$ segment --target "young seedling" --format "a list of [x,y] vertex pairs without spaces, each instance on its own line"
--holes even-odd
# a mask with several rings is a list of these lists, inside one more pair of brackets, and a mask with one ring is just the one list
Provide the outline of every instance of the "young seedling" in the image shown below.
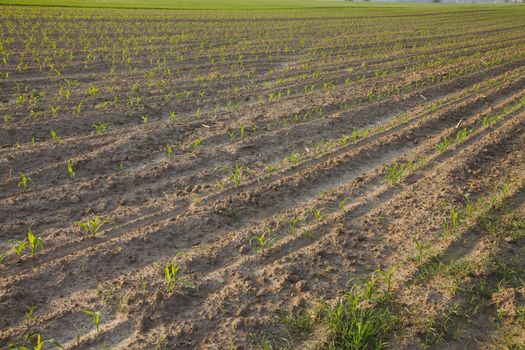
[[267,174],[268,177],[271,177],[272,176],[275,169],[274,165],[270,164],[265,167]]
[[88,93],[89,95],[94,96],[98,94],[100,89],[95,86],[91,86],[90,88],[89,86]]
[[271,229],[267,228],[261,235],[252,237],[249,242],[249,246],[253,249],[257,251],[260,250],[262,254],[262,252],[271,245],[274,240],[274,238],[266,237],[271,234]]
[[318,225],[320,221],[322,216],[321,211],[323,209],[317,209],[313,208],[312,210],[311,208],[311,212],[317,223]]
[[465,138],[469,136],[470,135],[472,131],[465,128],[462,130],[457,132],[456,137],[456,143],[459,144],[463,142]]
[[55,107],[51,105],[49,106],[52,112],[53,116],[55,116],[60,107],[61,106],[57,106]]
[[27,246],[31,252],[32,255],[36,255],[35,254],[37,250],[39,246],[43,252],[44,250],[44,245],[42,239],[34,234],[31,230],[31,228],[29,228],[27,234]]
[[15,253],[20,259],[23,255],[23,251],[27,248],[27,242],[24,240],[20,241],[17,241],[13,242],[13,250]]
[[63,144],[64,142],[64,141],[60,139],[60,138],[56,132],[55,130],[50,130],[50,134],[52,138],[55,142],[59,144]]
[[141,116],[141,118],[143,122],[143,124],[147,124],[148,123],[149,115],[145,115]]
[[171,111],[170,110],[170,114],[169,117],[171,121],[174,121],[175,119],[175,112]]
[[168,145],[170,144],[166,145],[166,147],[168,158],[171,158],[172,152],[173,154],[173,149],[172,145]]
[[170,294],[177,285],[181,285],[190,288],[195,288],[194,284],[182,277],[179,277],[180,268],[176,262],[172,261],[172,262],[166,264],[164,271],[165,278],[166,284],[166,290]]
[[456,229],[459,226],[460,222],[460,215],[461,211],[454,208],[452,208],[450,212],[452,220],[452,229]]
[[245,126],[241,124],[240,127],[240,138],[243,139],[244,139],[245,135]]
[[289,226],[289,233],[293,235],[295,235],[295,234],[297,230],[297,225],[299,222],[300,221],[298,217],[294,217],[288,222]]
[[89,234],[91,238],[95,238],[95,235],[99,232],[101,228],[107,221],[108,220],[103,220],[102,222],[100,218],[101,217],[97,216],[95,218],[87,220],[86,222],[81,222],[79,221],[75,222],[76,225],[85,230]]
[[34,185],[34,182],[23,173],[21,171],[20,174],[21,180],[17,183],[17,187],[19,188],[23,188],[24,193],[25,192],[28,191],[29,187],[29,183],[30,184]]
[[446,151],[448,147],[449,147],[451,142],[449,141],[451,140],[446,137],[444,137],[442,141],[436,145],[436,149],[440,152],[442,153],[442,152]]
[[75,174],[73,170],[73,164],[74,160],[73,159],[69,159],[68,161],[67,159],[67,166],[68,172],[71,178],[74,178],[75,176]]
[[26,305],[26,308],[27,310],[24,317],[24,322],[26,326],[27,329],[29,329],[31,324],[35,319],[35,317],[33,314],[37,307],[36,305]]
[[202,138],[198,138],[190,144],[189,147],[195,150],[199,149],[201,147],[202,143]]
[[429,243],[423,244],[419,241],[417,239],[413,238],[414,244],[415,242],[416,248],[418,253],[417,254],[416,259],[418,263],[421,263],[426,253],[430,248],[430,244]]
[[350,199],[348,196],[346,196],[343,198],[344,199],[340,201],[338,205],[339,209],[343,211],[346,204]]
[[300,160],[301,156],[297,151],[293,151],[289,157],[288,156],[288,161],[292,164],[297,164]]
[[403,180],[408,174],[412,169],[413,166],[411,161],[407,164],[401,164],[401,165],[396,163],[389,171],[385,178],[385,180],[389,182],[391,186]]
[[99,332],[99,328],[101,320],[101,311],[94,311],[86,310],[82,309],[81,311],[85,313],[90,316],[91,316],[93,325],[95,326],[97,334]]
[[[41,336],[39,333],[37,336],[37,341],[36,345],[34,345],[33,349],[36,350],[42,350],[44,349],[44,345],[48,343],[52,344],[53,346],[61,349],[65,348],[57,341],[53,339],[42,340]],[[30,350],[26,347],[22,346],[23,347],[19,347],[16,349],[23,350]]]
[[98,122],[92,125],[93,129],[94,128],[97,135],[100,135],[106,132],[109,125],[109,122]]
[[229,170],[230,174],[230,178],[232,181],[236,189],[237,188],[240,186],[242,179],[244,166],[240,166],[236,163],[234,167],[233,167]]

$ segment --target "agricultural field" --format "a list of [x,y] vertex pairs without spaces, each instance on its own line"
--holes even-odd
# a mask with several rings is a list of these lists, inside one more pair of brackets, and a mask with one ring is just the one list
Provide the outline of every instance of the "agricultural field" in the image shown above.
[[138,1],[111,0],[104,9],[100,0],[86,1],[86,7],[59,7],[66,1],[38,1],[42,6],[27,6],[28,1],[0,0],[0,193],[0,349],[381,349],[524,349],[525,339],[525,6],[515,5],[378,4],[325,1],[237,2],[186,1],[167,10],[168,0],[154,0],[142,9]]

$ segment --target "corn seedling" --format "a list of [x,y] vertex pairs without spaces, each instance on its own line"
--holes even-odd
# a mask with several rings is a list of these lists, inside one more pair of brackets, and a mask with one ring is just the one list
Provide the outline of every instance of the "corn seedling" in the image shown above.
[[[41,334],[37,334],[37,343],[33,346],[33,350],[42,350],[44,349],[44,345],[49,343],[50,344],[57,348],[64,349],[64,347],[57,341],[53,339],[42,340]],[[18,346],[14,349],[19,350],[29,350],[31,349],[25,346]]]
[[52,112],[53,116],[55,116],[60,107],[58,106],[55,107],[50,105],[51,106],[49,106]]
[[17,183],[17,187],[19,188],[23,188],[23,190],[25,193],[28,189],[30,184],[34,185],[34,182],[23,173],[21,171],[20,174],[21,180]]
[[169,117],[171,121],[174,121],[175,119],[175,112],[171,111],[170,112]]
[[27,242],[26,247],[30,250],[32,255],[36,255],[35,254],[39,246],[43,252],[44,250],[44,245],[42,239],[34,234],[31,230],[31,228],[29,228],[27,234]]
[[243,139],[244,139],[245,135],[245,126],[241,124],[240,129],[240,138]]
[[463,142],[465,138],[469,136],[472,132],[472,130],[468,130],[465,128],[460,131],[457,132],[456,137],[456,143],[459,144]]
[[320,221],[322,216],[321,211],[323,209],[318,209],[313,208],[310,212],[315,219],[317,223],[318,225]]
[[176,286],[180,285],[191,288],[195,288],[194,284],[182,277],[179,277],[180,267],[176,263],[172,261],[172,262],[166,264],[164,271],[165,278],[166,284],[166,289],[168,293],[171,293]]
[[350,198],[346,196],[338,203],[339,210],[344,210],[344,208],[346,204],[349,200]]
[[288,222],[289,226],[289,230],[288,230],[290,234],[295,235],[295,234],[297,230],[297,226],[299,222],[300,221],[298,217],[294,217]]
[[101,319],[101,311],[94,311],[86,310],[82,309],[81,311],[85,313],[90,316],[91,316],[93,325],[95,326],[97,334],[99,331],[99,330]]
[[301,156],[297,151],[293,151],[289,157],[288,156],[288,161],[292,164],[297,164],[300,160]]
[[482,119],[482,126],[483,128],[487,128],[493,126],[497,121],[497,117],[495,116],[487,116]]
[[412,167],[411,163],[407,164],[401,164],[401,165],[396,163],[389,171],[385,178],[386,181],[393,185],[401,181],[407,176],[410,171]]
[[273,243],[274,239],[274,238],[269,237],[271,233],[271,229],[267,228],[261,235],[252,237],[249,242],[249,246],[256,251],[261,251],[261,253],[266,249]]
[[199,149],[201,147],[202,143],[202,138],[198,138],[190,144],[189,147],[195,150]]
[[143,122],[143,124],[147,124],[148,123],[149,115],[145,115],[141,116],[141,118]]
[[92,86],[88,89],[88,93],[90,96],[94,96],[98,94],[99,93],[99,89],[97,87],[93,86]]
[[18,257],[20,258],[23,256],[23,252],[27,247],[27,243],[24,239],[23,241],[17,241],[13,242],[13,250]]
[[230,174],[230,178],[232,181],[236,189],[237,188],[240,186],[242,179],[243,175],[243,171],[244,167],[242,166],[240,166],[236,163],[234,167],[233,167],[229,170]]
[[352,143],[356,143],[359,137],[359,131],[355,128],[353,128],[351,137],[352,141]]
[[442,225],[444,236],[447,240],[449,238],[452,232],[450,225],[447,219],[445,218],[443,218],[442,221]]
[[57,131],[51,130],[50,129],[50,134],[52,138],[55,142],[59,144],[63,144],[65,142],[63,141],[62,141],[56,132]]
[[450,212],[452,220],[452,229],[456,229],[459,226],[460,222],[460,215],[461,211],[454,208],[450,210]]
[[68,172],[71,178],[74,178],[75,176],[75,174],[73,170],[73,164],[74,160],[73,159],[69,159],[68,161],[67,159],[67,166]]
[[109,122],[98,122],[92,125],[92,126],[95,130],[96,134],[100,135],[106,132],[109,125]]
[[430,244],[428,243],[424,244],[417,240],[418,239],[413,238],[413,240],[416,246],[417,251],[416,260],[419,263],[421,263],[428,250],[430,249]]
[[173,152],[173,148],[172,146],[168,144],[167,146],[166,144],[166,147],[168,158],[171,158]]
[[440,152],[442,152],[446,151],[448,147],[449,147],[451,142],[449,141],[451,140],[446,137],[444,137],[441,142],[436,145],[436,149]]
[[95,218],[87,220],[86,222],[81,222],[79,221],[75,222],[76,225],[85,230],[89,234],[91,238],[95,238],[95,235],[99,232],[101,228],[107,221],[108,220],[101,220],[99,216],[96,216]]
[[272,176],[275,169],[274,165],[272,165],[270,164],[265,167],[267,174],[268,177],[271,177]]
[[36,305],[26,305],[26,308],[27,310],[24,317],[24,322],[27,329],[29,329],[31,328],[31,324],[36,318],[33,314],[37,307]]

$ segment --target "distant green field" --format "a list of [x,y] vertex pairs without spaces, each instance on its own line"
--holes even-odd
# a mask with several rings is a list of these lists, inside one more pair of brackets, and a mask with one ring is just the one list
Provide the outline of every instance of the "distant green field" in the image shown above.
[[34,6],[67,7],[108,8],[160,9],[197,10],[211,9],[214,10],[251,10],[274,9],[296,9],[335,8],[391,8],[393,7],[414,10],[424,8],[443,9],[452,7],[456,10],[462,8],[476,6],[480,7],[487,6],[493,8],[496,6],[507,6],[509,5],[485,4],[469,4],[465,5],[455,4],[411,3],[387,3],[355,2],[340,0],[223,0],[111,0],[0,0],[0,5],[19,5]]
[[331,7],[348,6],[351,4],[342,0],[245,0],[241,1],[231,0],[151,0],[147,1],[143,0],[0,0],[0,4],[19,5],[58,6],[79,7],[97,7],[120,8],[144,8],[187,9],[258,9],[281,8],[302,8]]

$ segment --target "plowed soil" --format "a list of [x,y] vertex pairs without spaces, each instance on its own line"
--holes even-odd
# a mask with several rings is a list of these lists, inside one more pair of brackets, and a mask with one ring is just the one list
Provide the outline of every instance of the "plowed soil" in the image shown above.
[[[319,316],[311,315],[307,327],[294,330],[282,317],[313,310],[321,302],[332,308],[358,277],[368,278],[374,271],[394,268],[392,287],[398,318],[388,340],[390,348],[483,348],[523,346],[525,312],[523,280],[494,288],[475,311],[463,307],[473,301],[462,291],[484,279],[496,285],[503,279],[485,273],[480,264],[468,271],[421,276],[424,266],[449,266],[451,262],[484,260],[497,244],[497,261],[514,261],[518,275],[525,264],[522,218],[525,214],[525,12],[523,7],[399,8],[357,8],[235,12],[5,7],[0,15],[1,40],[10,51],[9,77],[0,81],[0,115],[11,116],[0,127],[0,248],[6,253],[0,266],[0,348],[35,342],[34,334],[55,339],[68,349],[179,349],[326,348],[335,337]],[[501,200],[488,209],[500,216],[516,214],[518,238],[489,240],[486,226],[467,216],[467,205],[488,197]],[[12,242],[24,239],[29,228],[44,241],[44,250],[15,255]],[[164,267],[174,260],[180,268],[180,276],[194,286],[178,284],[171,293],[166,290]],[[26,69],[15,70],[29,38],[33,32],[42,54],[25,57]],[[93,239],[76,224],[98,216],[107,221]],[[114,65],[110,50],[115,45],[127,46],[132,53],[129,67],[119,51]],[[453,225],[450,212],[460,209],[460,225],[448,236],[443,222]],[[82,310],[101,310],[100,331]],[[387,174],[405,165],[408,169],[393,181]],[[58,52],[77,41],[71,58]],[[96,133],[94,123],[108,122],[107,131]],[[85,61],[85,47],[94,48],[92,57]],[[418,257],[417,243],[429,245]],[[20,184],[23,175],[30,179],[26,190]],[[27,318],[28,306],[36,305],[33,315]],[[67,172],[67,161],[71,161],[74,177]],[[100,92],[87,94],[95,86]]]

